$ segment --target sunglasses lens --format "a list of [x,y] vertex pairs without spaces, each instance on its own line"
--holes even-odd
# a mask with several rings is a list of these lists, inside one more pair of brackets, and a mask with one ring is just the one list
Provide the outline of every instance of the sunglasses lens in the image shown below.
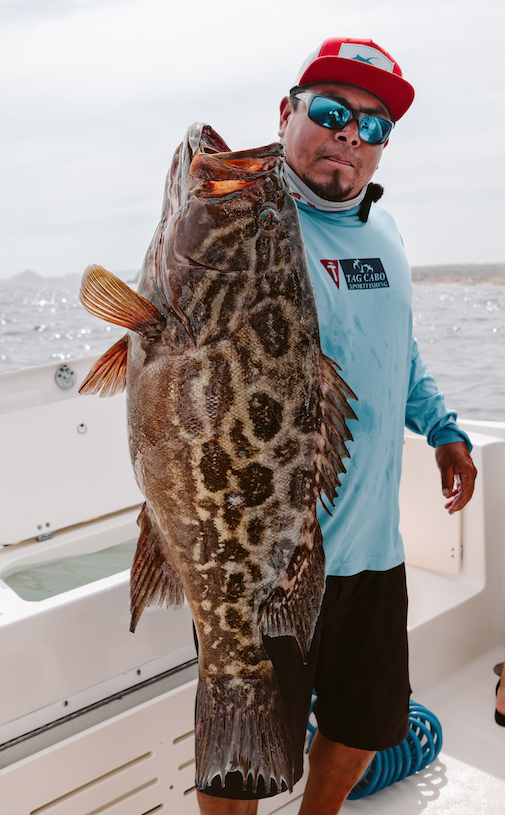
[[310,119],[322,126],[335,130],[342,130],[352,117],[351,111],[338,102],[321,96],[317,96],[312,100],[308,114]]
[[[353,117],[352,111],[338,101],[321,96],[314,96],[309,106],[308,115],[311,120],[320,125],[339,132],[350,122]],[[389,136],[392,129],[392,123],[379,117],[371,116],[362,116],[359,125],[359,134],[361,139],[370,144],[383,144]]]
[[370,144],[381,144],[385,142],[389,136],[392,128],[391,124],[386,120],[377,117],[367,116],[360,121],[359,132],[360,138]]

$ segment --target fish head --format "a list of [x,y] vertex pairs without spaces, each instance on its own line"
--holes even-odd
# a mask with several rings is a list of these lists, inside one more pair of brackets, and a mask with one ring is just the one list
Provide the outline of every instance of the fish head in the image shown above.
[[[170,312],[193,334],[189,312],[199,295],[199,286],[206,275],[245,273],[263,276],[275,269],[288,269],[288,256],[293,249],[293,234],[300,230],[296,203],[289,192],[284,164],[284,146],[279,143],[233,153],[210,125],[194,123],[187,131],[183,141],[176,150],[165,186],[162,218],[148,252],[138,291],[152,301],[163,314]],[[301,239],[300,248],[295,247],[294,252],[304,252]]]
[[219,135],[207,124],[196,121],[187,130],[184,138],[175,151],[165,182],[161,217],[147,251],[139,276],[138,291],[156,305],[163,315],[172,309],[182,317],[177,305],[177,267],[181,265],[174,259],[173,242],[175,227],[186,208],[188,201],[190,169],[194,156],[198,153],[212,153],[229,152],[229,148]]
[[284,147],[278,142],[263,147],[237,152],[224,151],[214,152],[208,149],[200,149],[195,152],[186,179],[186,199],[173,233],[173,249],[175,257],[188,263],[219,272],[254,271],[258,252],[258,244],[270,243],[276,236],[281,226],[287,194],[283,163]]

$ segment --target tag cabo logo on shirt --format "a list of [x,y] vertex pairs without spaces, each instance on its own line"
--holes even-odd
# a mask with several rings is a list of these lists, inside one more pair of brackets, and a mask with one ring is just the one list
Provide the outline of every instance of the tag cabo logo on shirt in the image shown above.
[[327,271],[335,283],[338,289],[339,287],[339,277],[338,260],[320,259],[320,261]]
[[348,290],[372,289],[389,287],[388,279],[382,263],[379,258],[368,258],[366,259],[349,259],[339,260],[346,280]]

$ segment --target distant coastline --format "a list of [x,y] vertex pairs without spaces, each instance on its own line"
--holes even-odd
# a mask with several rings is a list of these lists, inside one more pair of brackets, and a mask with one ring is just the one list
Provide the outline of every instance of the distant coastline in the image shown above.
[[[466,264],[445,264],[421,266],[412,266],[413,283],[440,284],[500,284],[505,285],[505,262],[503,263]],[[56,277],[47,277],[30,270],[26,270],[0,282],[18,285],[62,284],[72,287],[79,287],[82,275],[72,274]],[[134,270],[113,272],[123,280],[132,284],[138,281],[139,270]]]
[[[51,285],[55,284],[78,288],[82,278],[82,274],[70,274],[58,276],[48,276],[42,275],[32,270],[25,270],[6,279],[0,279],[0,283],[31,286],[36,285]],[[126,271],[115,271],[114,274],[121,279],[128,283],[134,283],[138,280],[139,270],[130,270]]]
[[423,266],[412,266],[412,273],[413,282],[430,284],[437,283],[451,284],[451,283],[474,284],[505,284],[505,263],[486,263],[484,264],[451,264]]

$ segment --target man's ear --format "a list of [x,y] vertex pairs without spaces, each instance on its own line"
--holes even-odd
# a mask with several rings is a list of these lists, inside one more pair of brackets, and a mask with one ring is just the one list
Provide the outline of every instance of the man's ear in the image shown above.
[[282,138],[284,135],[287,127],[288,121],[293,111],[291,103],[290,98],[286,96],[282,100],[280,104],[280,121],[278,135]]

